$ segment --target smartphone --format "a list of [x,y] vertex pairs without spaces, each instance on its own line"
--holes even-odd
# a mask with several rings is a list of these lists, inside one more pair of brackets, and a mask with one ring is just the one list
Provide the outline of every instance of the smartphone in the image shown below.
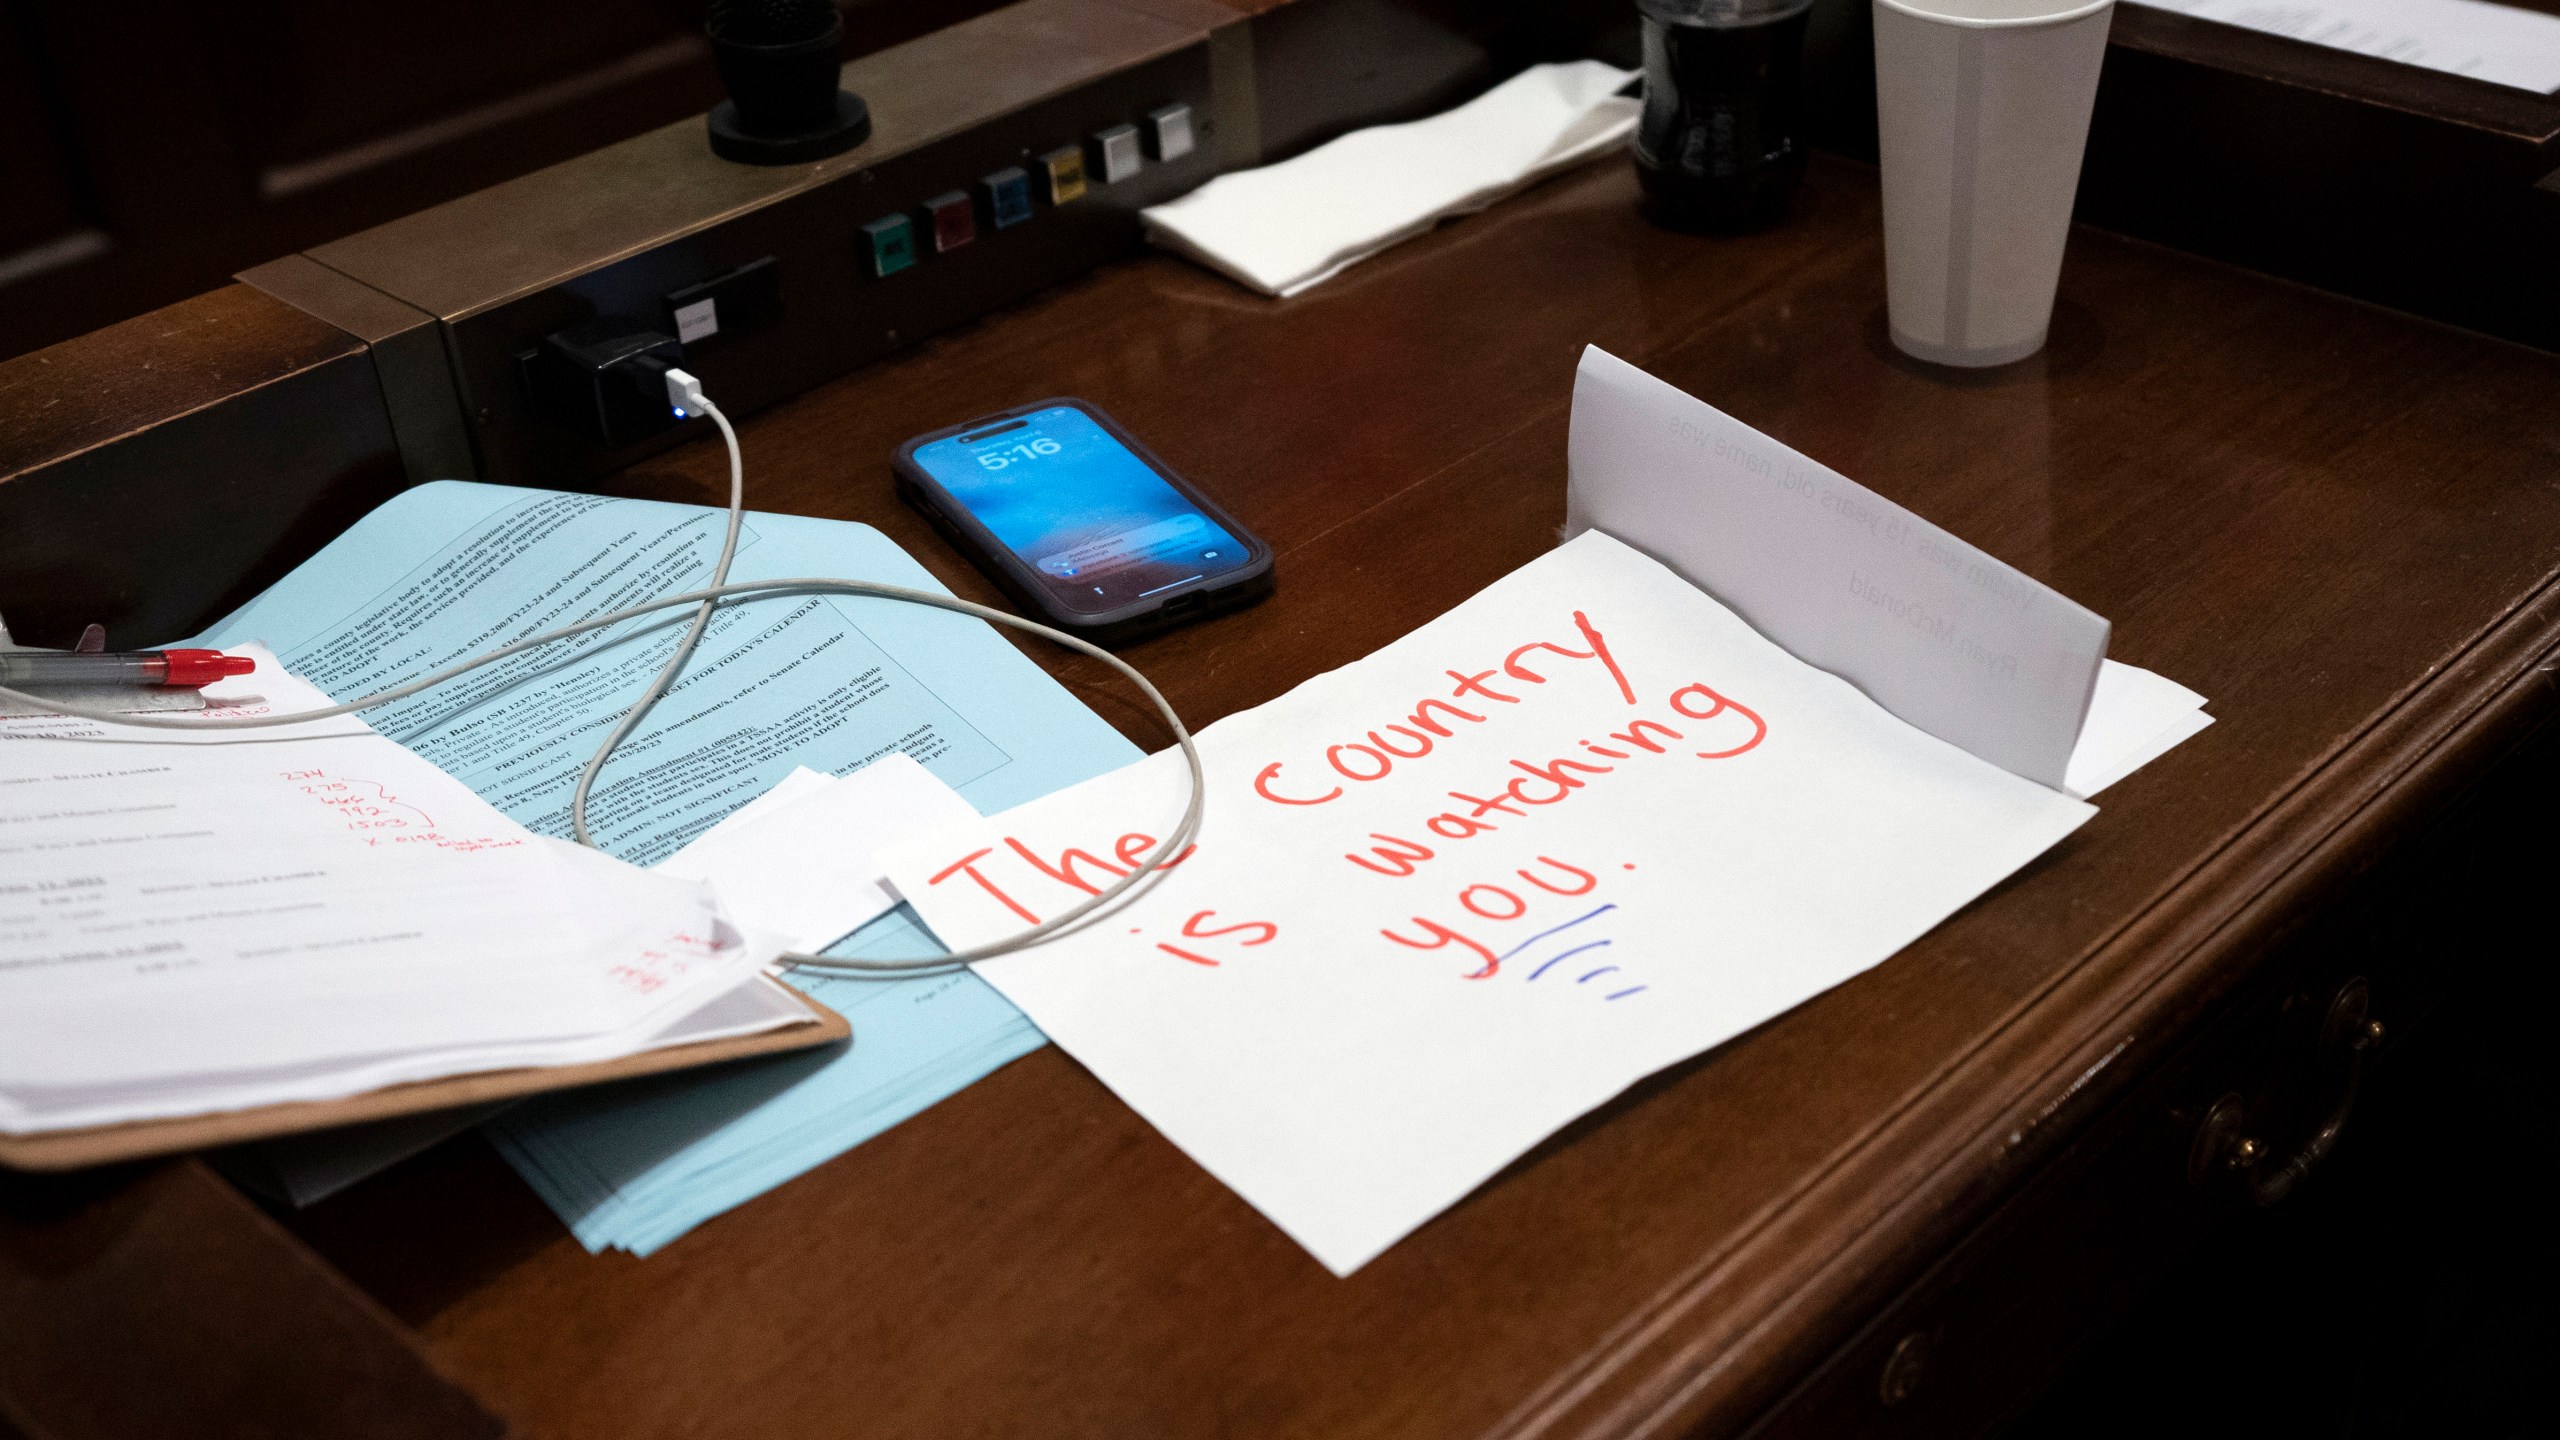
[[1130,639],[1259,599],[1274,587],[1270,547],[1240,526],[1090,402],[1056,397],[940,430],[903,443],[894,458],[900,491],[1024,607],[1101,644]]

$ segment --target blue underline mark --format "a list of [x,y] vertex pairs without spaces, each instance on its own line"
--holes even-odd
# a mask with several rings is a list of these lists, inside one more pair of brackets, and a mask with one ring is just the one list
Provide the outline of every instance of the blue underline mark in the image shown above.
[[1576,984],[1585,983],[1604,974],[1615,973],[1619,972],[1619,967],[1611,965],[1598,968],[1579,977]]
[[1647,987],[1642,985],[1638,985],[1630,988],[1612,993],[1605,997],[1606,1000],[1612,1001],[1643,992]]
[[1577,954],[1593,949],[1605,947],[1613,943],[1607,939],[1588,943],[1566,950],[1533,970],[1527,978],[1532,981],[1563,960]]
[[1544,939],[1617,908],[1613,902],[1601,906],[1588,913],[1535,934],[1501,955],[1496,960],[1506,960]]

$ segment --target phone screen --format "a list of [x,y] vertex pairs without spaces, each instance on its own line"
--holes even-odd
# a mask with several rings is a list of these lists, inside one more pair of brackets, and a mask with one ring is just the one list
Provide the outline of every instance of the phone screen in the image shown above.
[[1251,560],[1250,550],[1081,409],[1060,405],[918,446],[912,459],[1042,579],[1068,607],[1097,613],[1242,567]]

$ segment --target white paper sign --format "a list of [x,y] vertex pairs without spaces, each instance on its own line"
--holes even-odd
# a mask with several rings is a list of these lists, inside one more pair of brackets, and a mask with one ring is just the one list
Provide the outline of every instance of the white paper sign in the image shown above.
[[1577,374],[1569,441],[1568,536],[1596,527],[1668,563],[1799,658],[1848,679],[1896,715],[2007,770],[2061,788],[2109,639],[2108,621],[1980,549],[1597,347],[1587,347]]
[[[1133,905],[1064,938],[978,967],[979,972],[1152,1123],[1339,1274],[1360,1266],[1549,1134],[1648,1073],[1712,1046],[1883,960],[2079,825],[2092,807],[1989,765],[1890,716],[1847,684],[1795,659],[1661,565],[1601,533],[1569,542],[1398,642],[1201,733],[1209,790],[1198,846]],[[1185,800],[1182,758],[1172,752],[884,857],[892,883],[948,945],[978,945],[1061,911],[1129,868],[1169,829]]]

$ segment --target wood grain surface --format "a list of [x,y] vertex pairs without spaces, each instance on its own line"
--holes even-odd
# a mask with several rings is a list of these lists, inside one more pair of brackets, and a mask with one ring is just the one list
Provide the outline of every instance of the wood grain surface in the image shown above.
[[360,340],[250,286],[235,284],[0,364],[0,610],[22,644],[68,647],[87,623],[104,623],[112,648],[139,648],[175,640],[255,594],[405,483],[375,367]]
[[390,1440],[496,1440],[505,1427],[422,1356],[397,1325],[200,1162],[188,1160],[145,1170],[111,1168],[74,1176],[0,1175],[0,1434],[30,1440],[117,1440],[137,1436],[239,1437],[362,1436]]
[[[1120,266],[779,407],[743,427],[751,505],[875,523],[968,597],[993,590],[892,497],[888,452],[915,432],[1048,394],[1096,400],[1274,544],[1279,593],[1260,607],[1131,650],[1195,724],[1250,706],[1393,639],[1554,544],[1561,518],[1567,406],[1579,346],[1597,342],[2015,562],[2115,621],[2115,653],[2208,694],[2220,723],[2102,797],[2102,813],[2069,840],[1889,962],[1710,1054],[1673,1068],[1564,1132],[1350,1279],[1335,1279],[1056,1051],[1047,1049],[644,1260],[584,1254],[484,1147],[454,1144],[297,1217],[294,1228],[418,1331],[439,1363],[530,1436],[1486,1436],[1735,1434],[2125,1087],[2418,813],[2556,707],[2549,669],[2560,632],[2560,360],[2086,230],[2074,235],[2049,352],[1991,375],[1927,371],[1887,345],[1874,172],[1817,158],[1795,218],[1767,235],[1707,241],[1648,230],[1623,163],[1594,166],[1278,303],[1161,257]],[[725,471],[717,446],[694,444],[618,478],[620,492],[712,504]],[[1142,713],[1085,665],[1055,666],[1147,744]]]

